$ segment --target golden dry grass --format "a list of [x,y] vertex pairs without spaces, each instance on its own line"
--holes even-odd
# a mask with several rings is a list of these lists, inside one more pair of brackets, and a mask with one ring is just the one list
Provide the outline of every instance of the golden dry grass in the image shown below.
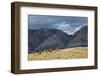
[[28,59],[29,61],[34,60],[45,60],[58,59],[73,59],[86,58],[88,57],[88,52],[87,47],[77,47],[73,48],[60,49],[50,52],[44,52],[46,51],[42,52],[40,53],[42,54],[38,53],[34,53],[28,54]]

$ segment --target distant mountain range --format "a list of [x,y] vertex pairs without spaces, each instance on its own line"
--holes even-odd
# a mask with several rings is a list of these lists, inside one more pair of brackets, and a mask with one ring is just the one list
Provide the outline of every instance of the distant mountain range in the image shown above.
[[34,52],[40,52],[46,50],[48,50],[53,49],[51,50],[60,49],[66,48],[77,47],[87,47],[88,45],[88,39],[87,41],[88,37],[88,31],[87,33],[88,27],[86,26],[84,26],[72,35],[70,35],[60,30],[54,29],[41,29],[35,30],[29,29],[28,32],[28,51],[29,53]]

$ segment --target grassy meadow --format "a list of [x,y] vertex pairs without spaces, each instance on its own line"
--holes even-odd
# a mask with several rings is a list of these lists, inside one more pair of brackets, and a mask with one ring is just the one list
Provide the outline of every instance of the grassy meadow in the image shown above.
[[29,61],[36,60],[46,60],[59,59],[74,59],[87,58],[88,56],[88,51],[87,47],[75,47],[73,48],[59,49],[57,49],[51,52],[46,52],[46,51],[39,53],[32,53],[28,54],[28,59]]

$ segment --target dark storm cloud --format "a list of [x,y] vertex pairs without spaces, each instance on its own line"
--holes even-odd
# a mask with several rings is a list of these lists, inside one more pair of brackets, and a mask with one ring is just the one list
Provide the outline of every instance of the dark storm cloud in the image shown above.
[[28,21],[29,29],[33,29],[34,30],[43,28],[54,29],[59,29],[70,34],[72,34],[76,31],[83,26],[88,24],[88,18],[86,17],[80,17],[66,16],[49,16],[35,15],[29,15],[28,17]]

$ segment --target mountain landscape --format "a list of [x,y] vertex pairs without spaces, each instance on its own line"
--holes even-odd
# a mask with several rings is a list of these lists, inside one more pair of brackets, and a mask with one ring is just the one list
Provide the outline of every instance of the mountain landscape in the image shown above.
[[45,50],[52,50],[61,49],[75,47],[87,47],[88,45],[88,39],[87,41],[88,37],[88,27],[86,26],[81,27],[78,31],[77,30],[74,34],[70,35],[66,33],[61,30],[55,29],[46,29],[48,28],[39,29],[35,30],[31,29],[28,30],[28,53],[37,52],[43,52]]

